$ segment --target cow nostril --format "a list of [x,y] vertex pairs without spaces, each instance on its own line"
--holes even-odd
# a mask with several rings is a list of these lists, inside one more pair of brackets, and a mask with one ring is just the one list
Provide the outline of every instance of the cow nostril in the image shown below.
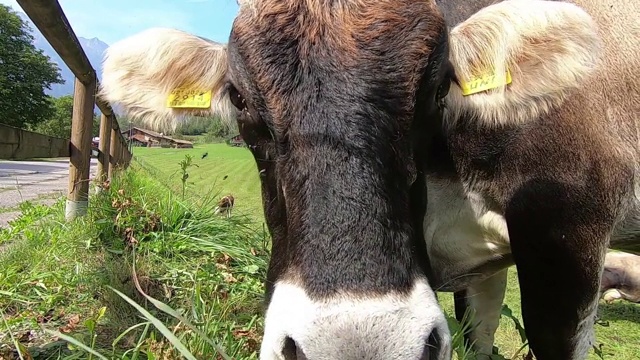
[[438,356],[440,351],[438,339],[439,341],[438,333],[437,329],[434,329],[427,339],[424,347],[423,352],[419,360],[438,360]]
[[285,360],[297,360],[297,356],[296,354],[297,350],[297,346],[295,342],[292,338],[288,337],[285,340],[283,349],[282,350],[282,356],[283,354]]
[[304,354],[301,349],[299,349],[297,345],[293,339],[288,336],[285,340],[283,349],[282,350],[282,354],[285,360],[307,360],[307,358]]

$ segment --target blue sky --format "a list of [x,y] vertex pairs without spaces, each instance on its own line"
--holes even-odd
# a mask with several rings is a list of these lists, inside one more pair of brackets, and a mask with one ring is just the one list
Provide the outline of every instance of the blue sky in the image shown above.
[[[58,0],[77,36],[88,38],[96,37],[110,45],[121,39],[151,27],[170,27],[179,29],[220,42],[227,42],[232,23],[238,9],[237,0]],[[2,4],[8,5],[18,11],[23,11],[15,0],[0,0]]]

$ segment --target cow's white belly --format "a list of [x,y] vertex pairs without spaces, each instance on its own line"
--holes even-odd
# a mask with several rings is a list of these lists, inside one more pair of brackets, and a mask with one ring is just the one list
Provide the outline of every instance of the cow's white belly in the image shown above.
[[510,251],[509,238],[505,219],[502,215],[488,209],[483,198],[478,193],[466,191],[461,183],[427,177],[428,206],[424,222],[425,240],[434,277],[432,287],[437,291],[458,291],[467,284],[488,276],[497,270],[494,266],[486,265],[491,263],[498,264]]

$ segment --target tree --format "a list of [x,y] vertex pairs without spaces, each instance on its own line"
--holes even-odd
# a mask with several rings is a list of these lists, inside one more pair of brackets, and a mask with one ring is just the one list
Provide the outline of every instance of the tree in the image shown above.
[[[71,135],[72,118],[73,108],[73,95],[67,95],[52,99],[54,111],[51,117],[34,127],[34,131],[46,135],[69,139]],[[100,114],[95,114],[93,119],[92,136],[99,136]]]
[[65,82],[60,75],[60,69],[40,50],[35,48],[29,26],[8,6],[0,5],[0,122],[13,126],[24,128],[31,127],[51,117],[54,111],[50,97],[45,94],[45,89],[50,89],[51,84],[61,84]]
[[192,136],[197,135],[204,135],[203,140],[208,143],[219,141],[228,137],[232,134],[236,134],[238,131],[235,122],[228,124],[223,123],[220,118],[216,116],[204,117],[193,117],[189,117],[182,122],[177,128],[174,135],[188,135]]

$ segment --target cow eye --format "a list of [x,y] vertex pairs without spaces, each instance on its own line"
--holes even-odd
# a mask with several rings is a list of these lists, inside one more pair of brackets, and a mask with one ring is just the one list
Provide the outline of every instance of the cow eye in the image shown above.
[[437,91],[436,98],[436,103],[440,110],[445,109],[443,108],[447,105],[446,104],[445,98],[449,92],[450,88],[450,82],[449,80],[445,80],[439,87]]
[[247,108],[246,101],[238,91],[233,85],[229,85],[228,92],[230,99],[232,103],[238,110],[243,111]]

